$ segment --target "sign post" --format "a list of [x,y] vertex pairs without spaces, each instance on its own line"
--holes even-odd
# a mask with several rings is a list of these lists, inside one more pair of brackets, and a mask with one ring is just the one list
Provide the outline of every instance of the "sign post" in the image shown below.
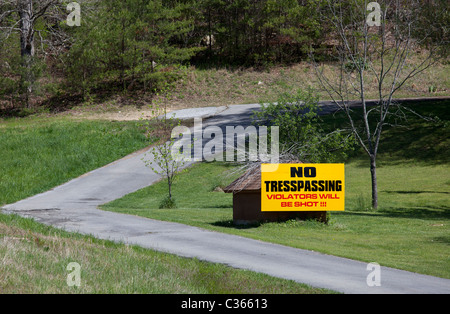
[[261,167],[261,212],[312,211],[345,211],[345,164],[263,164]]

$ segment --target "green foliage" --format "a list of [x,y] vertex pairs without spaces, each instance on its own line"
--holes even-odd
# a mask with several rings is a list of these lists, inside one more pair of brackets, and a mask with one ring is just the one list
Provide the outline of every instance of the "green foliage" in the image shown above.
[[166,196],[161,202],[159,206],[159,209],[172,209],[177,208],[176,202],[175,199],[168,196]]
[[25,95],[28,88],[31,87],[35,95],[39,95],[43,88],[45,88],[45,84],[43,84],[38,80],[45,75],[46,66],[42,59],[33,58],[27,62],[21,57],[19,52],[11,46],[13,39],[8,41],[0,44],[0,57],[0,73],[3,73],[0,77],[0,106],[3,102],[8,107],[16,108],[28,105],[27,101],[25,99]]
[[369,65],[368,62],[361,57],[357,57],[353,60],[349,60],[344,64],[344,68],[348,71],[351,72],[355,72],[361,70],[367,70],[369,69]]
[[96,12],[83,18],[83,27],[74,30],[73,36],[77,39],[68,55],[67,70],[70,86],[81,88],[84,93],[103,85],[115,85],[120,90],[142,89],[146,91],[153,91],[158,89],[167,82],[175,81],[180,72],[180,64],[190,58],[198,49],[194,47],[182,47],[176,44],[178,38],[187,32],[191,31],[191,21],[181,16],[186,5],[180,4],[170,5],[161,0],[148,0],[144,6],[140,0],[129,0],[123,1],[100,1]]
[[312,90],[304,91],[298,90],[297,94],[282,94],[277,102],[264,105],[262,111],[255,114],[255,120],[261,125],[267,125],[268,123],[274,126],[279,126],[280,150],[281,154],[288,154],[303,162],[333,162],[344,159],[353,145],[352,137],[340,130],[325,130],[322,125],[319,113],[318,99]]

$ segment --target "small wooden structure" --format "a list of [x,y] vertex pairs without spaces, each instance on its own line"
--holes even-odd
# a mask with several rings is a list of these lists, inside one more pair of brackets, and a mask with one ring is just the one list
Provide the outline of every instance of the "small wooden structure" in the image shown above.
[[274,222],[285,221],[293,219],[307,220],[310,219],[326,222],[326,212],[319,212],[315,211],[307,212],[303,211],[299,212],[293,212],[289,211],[285,212],[261,212],[261,169],[259,167],[249,171],[226,187],[224,190],[225,193],[233,193],[233,222],[238,225],[259,223],[262,222]]

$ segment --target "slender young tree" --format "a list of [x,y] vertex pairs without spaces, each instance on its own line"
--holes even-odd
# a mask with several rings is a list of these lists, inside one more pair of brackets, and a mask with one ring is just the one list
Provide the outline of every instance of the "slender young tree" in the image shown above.
[[173,197],[173,185],[177,177],[184,169],[188,162],[183,156],[182,152],[177,151],[176,143],[180,134],[175,133],[180,125],[174,116],[167,112],[167,103],[165,100],[170,99],[170,90],[165,90],[162,95],[157,94],[155,99],[151,105],[152,113],[153,117],[149,120],[144,120],[142,126],[145,127],[149,143],[152,147],[147,158],[143,158],[143,162],[155,173],[159,175],[167,181],[168,192],[167,196],[160,205],[160,208],[170,209],[176,207],[176,203]]

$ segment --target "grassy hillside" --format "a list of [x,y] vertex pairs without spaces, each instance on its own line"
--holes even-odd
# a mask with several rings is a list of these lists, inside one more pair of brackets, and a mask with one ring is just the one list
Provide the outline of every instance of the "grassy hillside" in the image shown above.
[[[247,104],[276,101],[279,94],[285,92],[296,92],[298,88],[303,89],[311,87],[318,91],[321,100],[329,99],[328,94],[322,89],[317,77],[315,70],[307,61],[289,66],[274,66],[265,70],[234,68],[189,68],[183,79],[179,81],[169,105],[176,107],[193,107],[216,106],[238,104]],[[450,63],[438,64],[406,83],[394,97],[398,98],[445,96],[450,95],[450,75]],[[367,98],[374,98],[378,97],[376,81],[367,82]],[[332,77],[339,72],[336,65],[326,63],[324,72]]]

